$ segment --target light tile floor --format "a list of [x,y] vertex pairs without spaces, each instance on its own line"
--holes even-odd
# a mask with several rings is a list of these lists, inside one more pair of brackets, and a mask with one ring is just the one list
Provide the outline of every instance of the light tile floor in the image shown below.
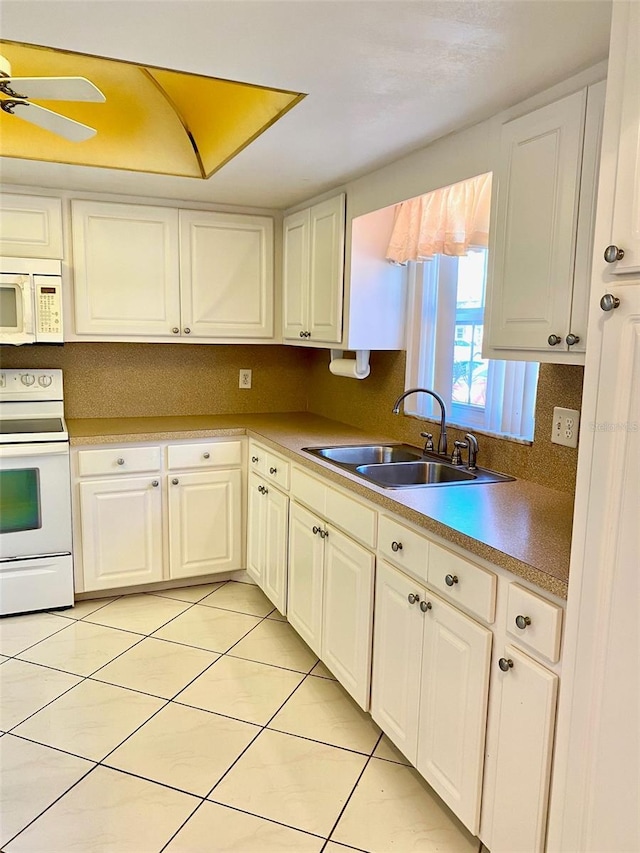
[[256,586],[234,582],[81,602],[72,610],[0,619],[0,845],[5,853],[161,853],[281,853],[346,853],[353,849],[376,853],[476,853],[480,846],[318,660]]

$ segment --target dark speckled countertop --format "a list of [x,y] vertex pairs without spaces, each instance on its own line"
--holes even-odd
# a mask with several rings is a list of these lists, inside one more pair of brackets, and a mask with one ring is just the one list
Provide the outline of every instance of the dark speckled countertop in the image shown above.
[[562,598],[567,596],[573,508],[573,496],[523,480],[497,484],[417,489],[384,490],[302,451],[304,447],[394,441],[383,435],[364,431],[308,413],[273,414],[94,419],[71,419],[67,422],[72,446],[148,441],[174,440],[244,434],[254,436],[286,456],[385,509],[513,573]]

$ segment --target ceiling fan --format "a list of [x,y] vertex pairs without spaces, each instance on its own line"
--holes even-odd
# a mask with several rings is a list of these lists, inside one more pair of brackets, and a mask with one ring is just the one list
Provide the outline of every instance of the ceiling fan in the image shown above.
[[[0,55],[0,108],[7,114],[16,116],[63,137],[70,141],[79,142],[87,140],[97,134],[95,129],[32,102],[31,99],[44,100],[61,100],[101,103],[106,101],[105,95],[91,82],[84,77],[13,77],[11,73],[11,64]],[[20,94],[23,90],[29,94]]]

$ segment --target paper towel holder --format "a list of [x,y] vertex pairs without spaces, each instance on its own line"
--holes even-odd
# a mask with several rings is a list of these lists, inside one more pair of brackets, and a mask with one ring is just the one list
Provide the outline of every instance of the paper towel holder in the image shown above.
[[355,350],[355,358],[351,359],[344,359],[344,350],[330,349],[331,356],[329,366],[330,371],[336,375],[345,376],[358,379],[364,379],[368,377],[370,372],[370,366],[369,362],[370,350]]

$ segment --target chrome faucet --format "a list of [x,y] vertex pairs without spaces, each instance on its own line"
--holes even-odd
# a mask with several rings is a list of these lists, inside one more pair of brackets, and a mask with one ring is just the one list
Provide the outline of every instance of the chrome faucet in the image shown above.
[[438,444],[438,453],[442,455],[447,455],[447,440],[446,413],[445,404],[441,396],[434,391],[424,388],[413,388],[407,390],[397,398],[393,407],[393,413],[398,415],[400,408],[400,403],[408,396],[413,393],[422,392],[431,396],[439,403],[441,411],[440,434]]
[[465,436],[468,448],[468,463],[467,467],[469,471],[475,471],[477,467],[476,461],[477,463],[478,443],[476,438],[472,433],[467,433]]

